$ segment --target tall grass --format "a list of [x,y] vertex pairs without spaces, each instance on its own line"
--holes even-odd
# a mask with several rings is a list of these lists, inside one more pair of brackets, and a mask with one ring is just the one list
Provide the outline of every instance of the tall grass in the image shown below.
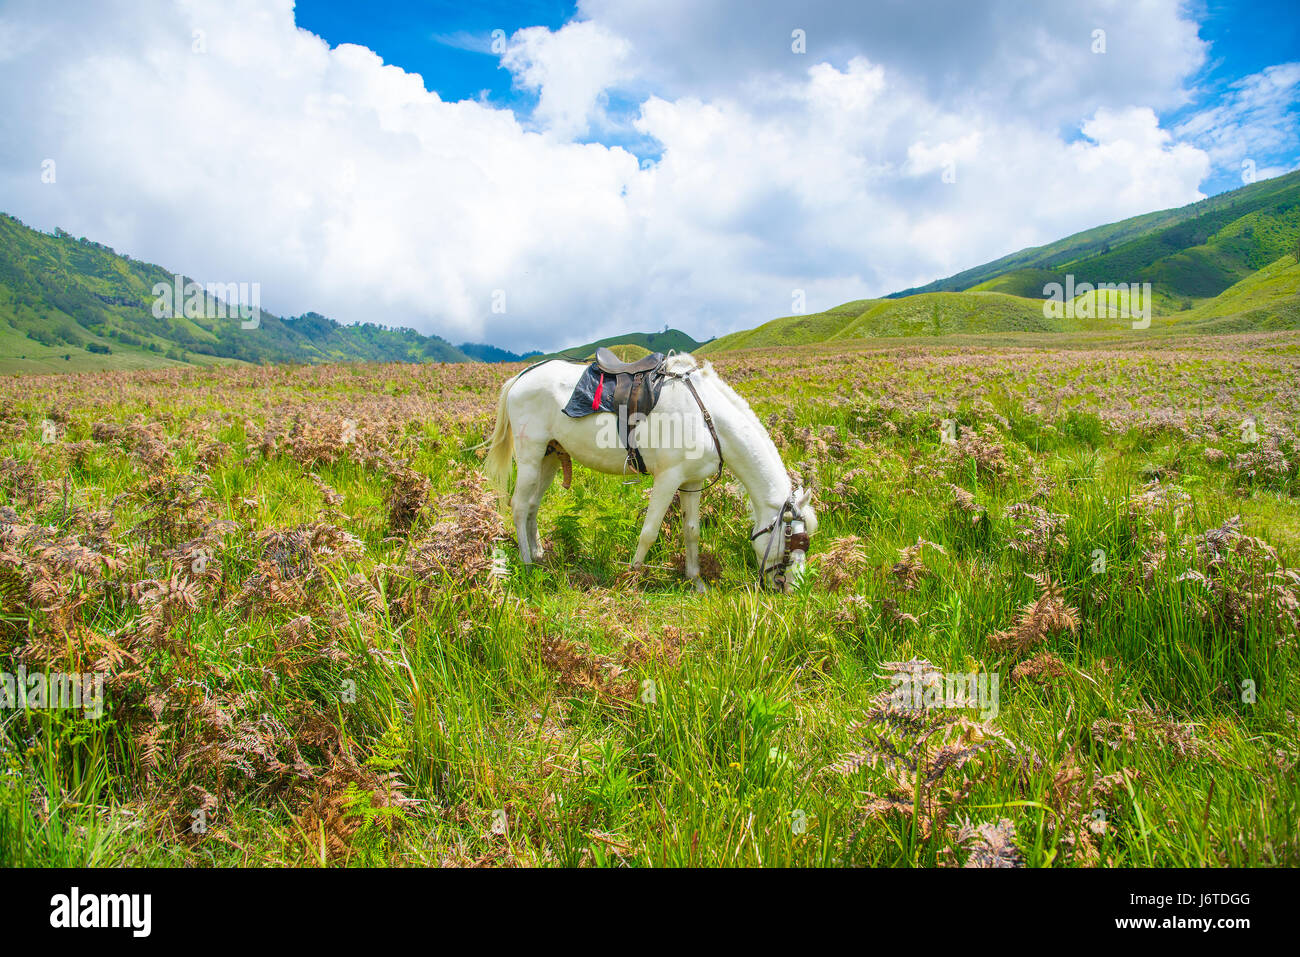
[[[1294,865],[1298,863],[1295,592],[1295,503],[1292,367],[1274,351],[1188,342],[1180,353],[1113,355],[876,352],[718,359],[719,369],[755,402],[791,466],[817,487],[821,521],[808,577],[793,596],[758,591],[743,496],[724,482],[703,503],[708,592],[697,596],[671,567],[680,550],[680,516],[672,513],[643,573],[627,570],[646,487],[584,472],[546,498],[541,523],[548,557],[524,569],[466,450],[489,429],[495,369],[374,366],[340,378],[324,370],[235,370],[59,380],[48,394],[10,381],[0,386],[6,443],[0,468],[1,669],[104,669],[110,674],[105,717],[54,709],[0,711],[0,863],[8,865],[193,865],[946,866],[981,859],[975,825],[1010,821],[1014,862],[1032,866]],[[891,663],[920,659],[945,672],[999,676],[998,714],[937,709],[931,739],[880,717]],[[1015,652],[994,641],[1039,603],[1048,580],[1075,623],[1045,629],[1033,647]],[[1265,427],[1263,444],[1244,444],[1235,428],[1247,406]],[[1224,526],[1234,555],[1211,566],[1205,535]],[[1242,468],[1239,457],[1266,450],[1286,469]],[[38,423],[55,411],[59,441],[42,445]],[[203,475],[196,503],[177,492],[184,475]],[[508,576],[492,574],[492,548],[506,550]],[[399,488],[414,496],[414,513],[393,508]],[[355,442],[338,439],[344,420],[360,423]],[[956,444],[944,441],[943,418],[956,420]],[[873,753],[846,772],[845,755]],[[78,546],[112,563],[78,560]],[[1044,532],[1036,515],[1061,518]]]

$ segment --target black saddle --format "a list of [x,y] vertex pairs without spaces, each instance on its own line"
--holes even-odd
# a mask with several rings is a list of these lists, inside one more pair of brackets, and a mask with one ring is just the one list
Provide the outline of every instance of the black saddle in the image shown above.
[[601,347],[596,350],[596,361],[589,366],[580,379],[564,411],[571,417],[580,417],[600,411],[614,413],[618,418],[618,432],[620,440],[627,450],[627,468],[641,474],[646,472],[645,463],[635,441],[634,430],[644,416],[648,415],[657,403],[665,376],[659,370],[665,357],[662,353],[654,353],[631,362],[620,361],[609,349]]
[[664,359],[664,355],[660,353],[653,353],[636,360],[629,362],[622,361],[610,350],[604,347],[598,347],[595,356],[597,366],[604,372],[612,375],[635,374],[649,372],[657,369]]

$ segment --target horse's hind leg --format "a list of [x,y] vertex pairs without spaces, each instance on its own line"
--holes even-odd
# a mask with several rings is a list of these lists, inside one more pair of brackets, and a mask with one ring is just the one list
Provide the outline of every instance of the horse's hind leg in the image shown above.
[[535,536],[535,522],[537,503],[540,496],[544,452],[545,446],[530,442],[526,444],[517,441],[515,451],[517,466],[516,487],[511,501],[513,521],[515,526],[521,561],[525,564],[532,564],[537,557],[533,550],[533,539],[530,534],[530,519],[533,529],[531,534]]
[[558,454],[544,454],[539,471],[539,478],[537,488],[528,517],[528,525],[527,532],[533,561],[540,559],[544,553],[540,540],[538,529],[538,516],[541,499],[552,483],[561,463]]

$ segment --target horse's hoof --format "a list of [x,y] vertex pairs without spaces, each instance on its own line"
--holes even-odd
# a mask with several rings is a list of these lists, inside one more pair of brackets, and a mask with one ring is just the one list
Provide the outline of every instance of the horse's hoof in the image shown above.
[[701,578],[696,578],[693,583],[695,591],[699,594],[705,594],[707,590],[705,583]]

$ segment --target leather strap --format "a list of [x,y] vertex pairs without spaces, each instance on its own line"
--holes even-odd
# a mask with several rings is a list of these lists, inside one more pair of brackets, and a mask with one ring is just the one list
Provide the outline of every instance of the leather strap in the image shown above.
[[690,373],[680,376],[698,405],[707,428],[713,440],[719,461],[716,474],[710,482],[699,489],[686,491],[702,491],[712,486],[722,477],[724,461],[720,441],[710,413],[704,405],[690,377]]
[[[635,440],[635,421],[640,411],[647,385],[646,381],[647,373],[643,372],[618,376],[620,388],[616,393],[616,399],[621,393],[625,382],[628,390],[624,396],[627,410],[627,417],[624,444],[628,451],[627,466],[639,474],[646,474],[646,466]],[[615,406],[622,409],[622,400]]]

